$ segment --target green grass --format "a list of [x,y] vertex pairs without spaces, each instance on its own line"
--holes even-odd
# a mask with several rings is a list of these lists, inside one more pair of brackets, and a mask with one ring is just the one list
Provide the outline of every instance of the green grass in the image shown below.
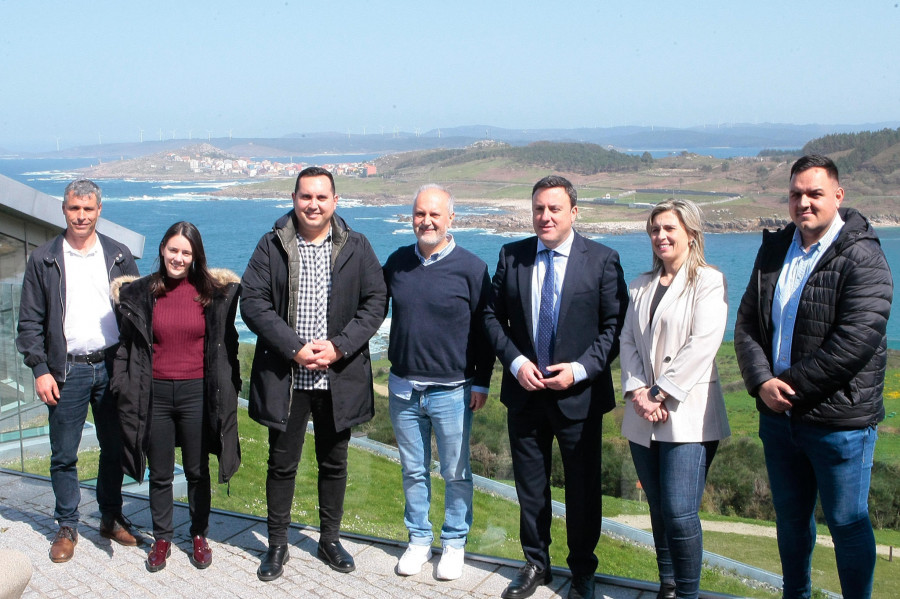
[[[399,463],[350,447],[348,485],[342,530],[391,539],[406,539],[407,532],[403,524],[403,496]],[[245,409],[238,412],[242,451],[242,466],[231,482],[230,496],[223,485],[213,485],[213,507],[260,516],[266,516],[265,483],[268,448],[266,429],[249,419]],[[516,503],[476,490],[474,501],[474,519],[467,548],[472,552],[514,559],[523,559],[518,537],[519,513]],[[603,536],[596,551],[600,572],[637,579],[655,581],[657,577],[655,558],[651,550]],[[307,442],[298,471],[295,496],[292,508],[292,521],[316,526],[319,522],[316,504],[316,483],[317,471],[311,437],[307,435]],[[701,585],[707,590],[751,597],[774,597],[773,593],[747,587],[732,575],[705,569]],[[552,563],[565,568],[567,555],[565,522],[562,518],[554,518],[551,527],[553,542],[550,549]],[[438,477],[432,479],[431,519],[438,531],[443,513],[443,480]],[[604,514],[629,513],[645,513],[638,503],[604,497]],[[95,478],[99,453],[94,450],[80,453],[79,472],[83,480]],[[36,459],[27,461],[27,471],[46,474],[50,459]],[[217,480],[217,461],[212,456],[210,465],[212,481]]]
[[[345,530],[387,538],[405,539],[407,533],[402,523],[403,501],[399,464],[352,448],[344,525]],[[213,487],[213,506],[265,517],[265,467],[268,449],[266,429],[250,420],[244,409],[239,411],[243,465],[232,481],[230,497],[223,486]],[[475,493],[475,516],[469,546],[472,552],[522,559],[518,538],[518,510],[514,503],[482,493]],[[717,356],[733,437],[748,437],[757,443],[758,418],[754,400],[743,391],[732,343],[724,343]],[[705,534],[706,549],[775,572],[781,571],[774,539],[710,532]],[[656,563],[651,552],[603,536],[597,551],[601,572],[647,580],[656,580]],[[888,417],[880,427],[875,460],[900,464],[900,356],[892,353],[886,380],[885,405]],[[508,460],[508,441],[505,423],[506,411],[499,401],[499,364],[496,369],[488,405],[476,414],[473,429],[473,457],[479,443]],[[315,461],[311,445],[303,454],[292,512],[292,520],[317,526]],[[814,585],[838,591],[833,551],[819,547],[814,558]],[[771,596],[762,591],[752,591],[728,575],[705,570],[702,585],[704,589],[749,596]],[[361,428],[383,442],[393,442],[385,397],[376,394],[376,419]],[[900,581],[896,563],[878,557],[875,596],[889,596],[887,589],[897,588]],[[603,516],[611,517],[622,514],[647,514],[646,503],[604,496]],[[565,522],[554,518],[551,557],[554,564],[565,566]],[[432,520],[439,529],[443,507],[443,483],[439,476],[433,480]],[[96,477],[98,452],[82,452],[78,469],[83,480]],[[623,408],[619,407],[604,419],[604,438],[619,438]],[[703,521],[738,522],[773,527],[773,522],[701,513]],[[877,543],[900,547],[900,530],[875,530]],[[389,363],[385,359],[372,364],[376,383],[386,386]],[[47,475],[50,459],[27,460],[26,471]],[[241,347],[242,372],[248,381],[252,346]],[[612,376],[619,395],[619,375],[617,362]],[[564,500],[563,489],[552,489],[553,499]],[[217,476],[215,457],[210,461],[213,479]],[[826,526],[819,526],[819,534],[828,534]]]
[[[392,539],[406,539],[407,532],[403,524],[403,508],[404,502],[399,464],[364,451],[351,448],[343,530]],[[267,433],[241,410],[239,414],[243,460],[243,465],[231,483],[231,497],[226,496],[223,485],[213,488],[213,505],[218,508],[264,516],[265,463],[267,456]],[[477,491],[474,500],[474,521],[470,532],[468,548],[472,552],[516,559],[523,559],[518,538],[519,515],[517,506],[510,501]],[[645,580],[657,580],[655,557],[651,551],[603,536],[597,550],[601,572]],[[319,521],[316,506],[316,464],[310,445],[303,454],[297,477],[295,499],[292,508],[292,520],[317,526]],[[704,572],[703,588],[720,592],[766,598],[773,595],[750,590],[733,577],[717,572]],[[555,517],[552,524],[551,562],[565,568],[566,545],[565,521]],[[440,477],[432,478],[432,495],[431,518],[437,531],[442,521],[444,484]],[[214,459],[211,465],[212,477],[216,477]],[[619,501],[606,498],[614,507]]]
[[[717,532],[704,532],[704,548],[709,551],[723,555],[739,555],[742,562],[773,572],[781,572],[776,538],[753,537]],[[813,553],[812,582],[814,586],[839,593],[840,585],[835,565],[835,558],[833,549],[821,546],[817,546]],[[897,589],[900,588],[900,560],[889,562],[886,557],[879,556],[876,561],[875,579],[873,597],[887,598],[896,596]]]

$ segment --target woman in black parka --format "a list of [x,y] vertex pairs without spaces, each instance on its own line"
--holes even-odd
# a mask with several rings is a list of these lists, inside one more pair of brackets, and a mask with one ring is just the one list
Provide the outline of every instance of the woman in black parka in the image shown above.
[[151,573],[164,568],[171,551],[175,446],[181,446],[191,519],[192,563],[199,568],[207,568],[213,559],[207,540],[210,500],[209,452],[219,456],[219,483],[227,483],[241,463],[237,427],[237,395],[241,385],[238,358],[238,335],[234,324],[240,287],[238,275],[226,269],[208,269],[200,233],[192,223],[179,222],[169,227],[159,246],[159,270],[144,278],[122,277],[112,283],[112,294],[121,318],[119,348],[116,355],[110,390],[116,395],[123,436],[123,465],[125,473],[142,483],[146,465],[149,461],[150,504],[155,540],[146,561]]

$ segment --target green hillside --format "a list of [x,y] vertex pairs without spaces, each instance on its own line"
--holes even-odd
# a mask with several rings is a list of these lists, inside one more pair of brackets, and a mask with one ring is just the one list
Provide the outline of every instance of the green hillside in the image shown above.
[[634,172],[647,163],[647,159],[606,149],[599,145],[587,143],[565,143],[541,141],[524,146],[515,147],[499,143],[484,143],[463,149],[448,149],[413,152],[398,155],[397,159],[384,163],[388,173],[397,172],[414,167],[443,168],[471,162],[499,159],[508,159],[513,163],[521,167],[537,167],[562,172],[591,175],[603,172]]
[[828,135],[808,142],[803,149],[803,153],[820,153],[828,155],[834,159],[839,169],[842,179],[849,178],[860,189],[870,195],[895,195],[900,182],[900,128],[845,134]]

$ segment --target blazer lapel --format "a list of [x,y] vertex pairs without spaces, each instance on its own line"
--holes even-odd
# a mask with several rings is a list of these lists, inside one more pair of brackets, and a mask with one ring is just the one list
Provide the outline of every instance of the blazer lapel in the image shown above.
[[[676,303],[684,291],[686,283],[686,269],[682,266],[674,278],[665,294],[662,298],[654,314],[654,318],[649,328],[650,352],[648,355],[655,355],[656,348],[660,337],[661,331],[658,325],[662,314]],[[659,278],[658,273],[654,278],[654,282],[658,284]],[[647,315],[649,318],[649,303],[648,301]],[[656,290],[656,285],[652,285],[652,289]]]
[[650,306],[651,301],[659,280],[659,275],[657,274],[648,279],[644,286],[640,288],[634,301],[635,305],[640,306],[638,314],[639,337],[643,350],[640,354],[644,360],[644,368],[648,376],[654,375],[650,362],[645,358],[650,356],[653,345],[653,330],[652,323],[649,322]]

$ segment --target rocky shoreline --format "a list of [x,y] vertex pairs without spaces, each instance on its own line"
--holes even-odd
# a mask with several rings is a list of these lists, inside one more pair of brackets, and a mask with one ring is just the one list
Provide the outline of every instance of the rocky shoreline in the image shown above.
[[[461,215],[454,220],[454,227],[484,229],[500,233],[531,233],[533,229],[529,213],[530,203],[527,199],[518,200],[456,199],[456,203],[476,207],[489,206],[493,209],[501,208],[501,212],[485,214]],[[704,222],[704,230],[709,233],[761,232],[766,229],[772,230],[784,227],[790,222],[788,218],[757,217],[753,218]],[[645,230],[645,220],[588,222],[579,219],[577,229],[588,234],[611,235],[641,232]],[[238,189],[225,189],[209,194],[220,197],[290,199],[290,192]],[[364,205],[377,206],[392,205],[403,206],[409,203],[408,198],[376,193],[355,193],[351,199]],[[869,217],[874,226],[887,227],[900,226],[900,215],[878,215]],[[398,220],[407,223],[411,218],[403,214]]]

